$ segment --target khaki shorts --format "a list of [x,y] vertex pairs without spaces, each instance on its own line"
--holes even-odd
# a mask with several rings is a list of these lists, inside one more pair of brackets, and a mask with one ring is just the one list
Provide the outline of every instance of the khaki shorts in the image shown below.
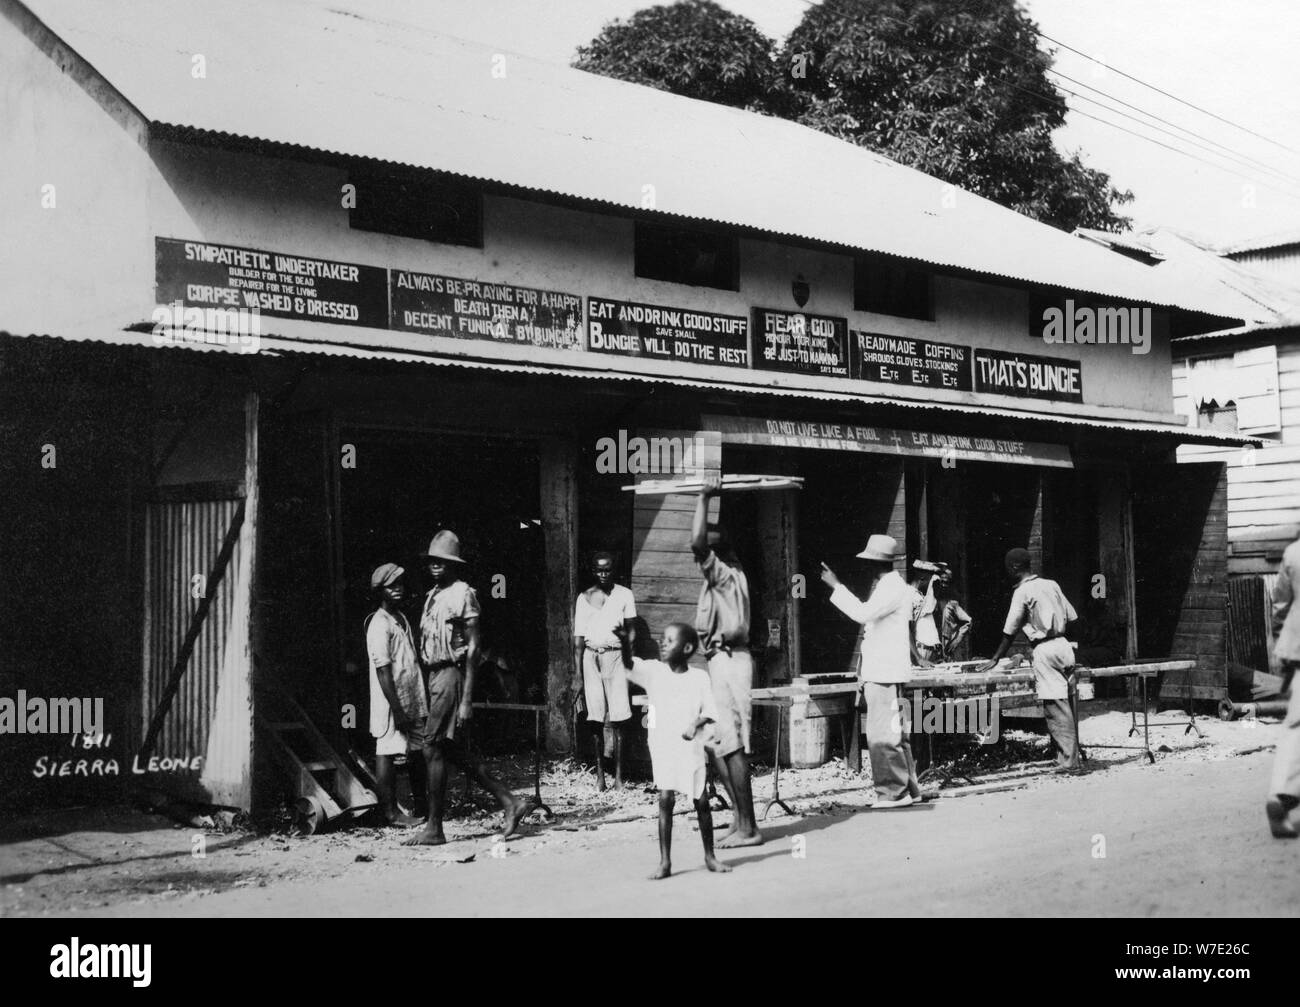
[[629,685],[620,649],[612,649],[599,652],[584,648],[583,663],[584,695],[588,721],[605,722],[607,708],[609,721],[615,723],[629,720],[632,715],[629,694]]
[[375,740],[375,755],[388,756],[399,755],[419,751],[424,747],[426,723],[425,718],[419,718],[411,731],[406,733],[397,730],[390,711],[387,731]]
[[707,663],[719,721],[715,726],[715,740],[705,744],[714,754],[724,757],[740,750],[750,753],[751,694],[754,669],[751,654],[745,649],[736,649],[729,655],[724,651],[717,652]]

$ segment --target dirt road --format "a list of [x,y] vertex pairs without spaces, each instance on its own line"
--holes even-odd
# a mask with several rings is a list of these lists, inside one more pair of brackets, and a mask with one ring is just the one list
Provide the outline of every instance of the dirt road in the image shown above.
[[[655,863],[654,823],[645,820],[574,833],[536,829],[494,853],[489,839],[465,840],[441,850],[406,850],[389,834],[374,833],[359,863],[349,846],[345,863],[325,856],[317,876],[205,889],[127,892],[88,910],[93,915],[536,915],[1045,915],[1227,916],[1300,915],[1300,843],[1275,842],[1267,834],[1261,799],[1273,753],[1259,752],[1213,761],[1165,761],[1154,766],[1133,762],[1080,778],[1040,780],[1026,790],[950,798],[895,812],[862,812],[845,807],[807,817],[769,820],[765,848],[726,854],[734,873],[710,876],[701,867],[698,835],[691,820],[678,817],[675,832],[675,877],[659,883],[643,880]],[[250,869],[246,848],[211,846],[202,869],[226,880]]]

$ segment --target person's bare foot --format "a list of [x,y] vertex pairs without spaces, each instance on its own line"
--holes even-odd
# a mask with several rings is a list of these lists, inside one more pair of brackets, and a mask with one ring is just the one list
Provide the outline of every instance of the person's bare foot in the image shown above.
[[433,846],[444,845],[448,841],[440,828],[435,830],[426,827],[419,833],[403,841],[402,846]]
[[739,823],[738,819],[733,818],[727,830],[720,836],[716,839],[716,845],[719,845],[735,836],[739,829]]
[[739,831],[729,834],[715,844],[719,849],[731,849],[743,847],[754,847],[763,845],[764,841],[761,832],[755,830],[747,834]]
[[422,823],[422,819],[417,818],[403,813],[398,813],[391,817],[386,818],[386,827],[399,828],[408,828]]
[[649,876],[649,880],[660,880],[671,876],[671,864],[667,861],[662,861],[655,872]]
[[536,807],[531,798],[522,799],[516,798],[513,804],[505,813],[505,822],[502,834],[503,839],[508,838],[515,834],[519,825]]
[[1300,833],[1288,820],[1289,810],[1282,801],[1272,797],[1266,804],[1266,811],[1272,835],[1276,838],[1295,838],[1300,837]]
[[717,860],[715,856],[705,856],[705,865],[708,871],[718,873],[726,873],[731,872],[733,868]]

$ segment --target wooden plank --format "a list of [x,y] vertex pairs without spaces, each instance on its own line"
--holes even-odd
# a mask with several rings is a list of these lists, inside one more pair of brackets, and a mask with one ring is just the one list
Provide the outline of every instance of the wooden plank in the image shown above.
[[1300,511],[1300,494],[1295,483],[1262,483],[1253,485],[1251,492],[1236,499],[1232,506],[1232,517],[1236,518],[1259,511],[1272,511],[1283,509],[1294,512]]
[[571,714],[573,699],[572,679],[573,601],[578,591],[578,526],[577,473],[578,453],[576,445],[568,440],[547,437],[540,443],[540,512],[544,538],[546,590],[547,660],[547,746],[551,752],[565,752],[573,749]]
[[1233,513],[1229,515],[1229,528],[1252,525],[1286,526],[1294,524],[1296,519],[1296,511],[1283,509],[1269,509],[1267,510],[1256,510],[1240,513]]
[[694,510],[694,504],[687,508],[673,509],[664,506],[657,509],[640,508],[634,510],[633,521],[633,529],[677,530],[683,542],[689,540]]

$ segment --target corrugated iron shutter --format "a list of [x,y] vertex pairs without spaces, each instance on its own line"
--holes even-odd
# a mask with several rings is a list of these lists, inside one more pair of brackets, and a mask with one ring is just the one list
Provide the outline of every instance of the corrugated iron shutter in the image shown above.
[[[149,504],[146,535],[146,601],[141,727],[146,729],[171,674],[173,663],[200,601],[191,592],[194,576],[208,577],[239,503],[238,499],[206,501],[161,502]],[[241,542],[235,548],[227,574],[220,583],[186,671],[166,719],[156,749],[159,755],[184,756],[207,755],[210,731],[216,709],[218,687],[229,634],[243,551]]]

